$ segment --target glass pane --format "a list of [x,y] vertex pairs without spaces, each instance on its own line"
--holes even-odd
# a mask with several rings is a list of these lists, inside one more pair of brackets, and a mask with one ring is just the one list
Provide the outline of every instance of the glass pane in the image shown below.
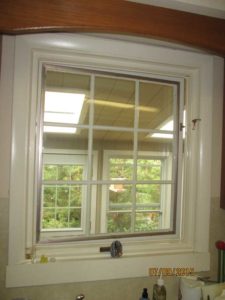
[[137,172],[137,180],[172,180],[173,156],[174,158],[173,147],[173,140],[167,139],[163,139],[155,141],[151,138],[147,134],[143,132],[138,134],[138,149]]
[[111,179],[130,180],[133,178],[133,159],[125,158],[118,158],[114,157],[116,158],[110,158],[109,161],[109,178]]
[[76,134],[70,135],[63,133],[54,133],[44,132],[43,137],[43,145],[44,149],[58,149],[79,150],[85,150],[85,152],[88,148],[88,131],[87,129],[83,129],[77,128]]
[[71,172],[71,180],[81,180],[83,179],[84,167],[83,165],[73,165],[70,170]]
[[70,209],[69,213],[69,217],[68,226],[70,228],[80,228],[81,226],[81,209]]
[[43,172],[44,170],[43,179],[46,180],[56,180],[58,175],[58,170],[57,165],[53,165],[45,164],[43,170],[44,168]]
[[[115,158],[113,157],[111,161],[112,165],[110,166],[106,160],[105,162],[109,167],[108,169],[103,166],[103,157],[100,156],[99,161],[99,178],[110,179],[116,179],[120,180],[125,178],[130,179],[132,178],[131,160],[125,158],[120,160],[116,160],[117,155],[116,154],[117,150],[118,152],[125,151],[130,156],[132,156],[133,150],[133,134],[129,132],[114,131],[106,130],[94,130],[93,135],[93,150],[100,152],[98,153],[103,153],[107,154],[107,150],[111,152],[113,149]],[[119,152],[118,155],[120,158]],[[124,166],[123,161],[125,164]]]
[[67,228],[68,226],[68,209],[58,209],[57,207],[56,212],[56,216],[57,228]]
[[69,203],[69,199],[70,193],[69,194],[69,189],[68,185],[67,187],[59,187],[58,185],[57,190],[57,206],[60,207],[68,207]]
[[[67,165],[63,164],[59,165],[51,165],[45,164],[43,168],[44,168],[43,180],[48,181],[54,181],[58,180],[63,181],[69,181],[82,180],[84,175],[84,165]],[[62,153],[60,156],[54,155],[56,162],[58,157],[60,161],[60,157],[61,158],[68,156],[67,154],[63,155]]]
[[48,209],[50,208],[45,208],[43,209],[42,224],[42,229],[46,229],[59,228],[57,227],[58,223],[56,220],[55,215],[55,210],[54,208]]
[[103,125],[125,127],[133,127],[134,123],[134,105],[135,85],[134,81],[127,80],[118,78],[113,78],[97,76],[95,78],[94,110],[94,125]]
[[[162,129],[168,122],[173,120],[173,109],[174,105],[173,101],[174,97],[173,95],[174,91],[173,87],[162,83],[142,82],[140,83],[139,116],[139,128],[158,129]],[[170,123],[170,129],[163,129],[166,130],[173,130],[173,124]]]
[[71,180],[71,172],[70,168],[72,168],[68,165],[58,165],[58,178],[56,179],[60,180],[64,180],[66,181]]
[[56,199],[56,186],[49,186],[45,185],[44,187],[43,185],[43,196],[42,194],[43,200],[43,206],[46,207],[55,207]]
[[112,183],[109,187],[109,208],[112,210],[123,210],[124,208],[131,207],[132,199],[132,185],[125,185],[119,182],[115,183]]
[[135,231],[150,231],[158,229],[160,229],[160,213],[158,212],[138,212],[137,214],[136,212],[135,227]]
[[[69,126],[75,124],[88,124],[89,99],[90,95],[90,75],[79,74],[62,72],[54,71],[47,71],[46,76],[46,82],[45,105],[44,122],[53,123],[50,125],[46,125],[44,131],[49,132],[54,132],[75,133],[75,131]],[[55,123],[68,124],[68,127],[53,126]]]
[[171,225],[172,219],[171,221],[172,215],[172,202],[174,190],[173,191],[174,185],[172,184],[137,184],[136,187],[136,230],[143,230],[143,226],[150,229],[152,225],[154,229],[169,229]]
[[76,228],[81,228],[81,206],[84,199],[86,190],[84,186],[80,185],[71,185],[61,186],[57,185],[51,186],[45,185],[43,188],[43,214],[42,227],[43,229]]
[[163,185],[157,184],[139,184],[137,185],[136,186],[136,202],[137,204],[146,205],[155,204],[158,209],[160,207],[161,199],[161,186]]
[[107,232],[110,233],[123,233],[130,232],[131,230],[131,213],[129,212],[109,212],[107,215]]
[[82,189],[84,189],[81,185],[77,185],[77,186],[74,185],[70,187],[70,207],[77,207],[81,206],[82,200]]
[[138,159],[137,164],[137,180],[161,180],[161,176],[162,162],[161,160],[153,159]]

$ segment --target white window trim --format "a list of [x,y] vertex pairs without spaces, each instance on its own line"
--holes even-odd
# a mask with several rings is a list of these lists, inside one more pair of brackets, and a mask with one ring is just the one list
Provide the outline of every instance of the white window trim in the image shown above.
[[[9,75],[14,78],[13,91],[12,154],[11,165],[9,242],[9,250],[6,283],[6,287],[13,287],[72,282],[92,281],[106,279],[147,276],[149,267],[192,267],[197,271],[209,271],[209,220],[211,187],[210,189],[211,156],[212,114],[213,92],[213,80],[214,72],[221,71],[222,65],[222,59],[210,55],[154,46],[137,43],[131,41],[115,40],[99,37],[68,34],[40,34],[12,37],[3,36],[3,59],[1,84],[11,85],[3,75],[8,73],[7,66],[14,59],[15,73]],[[32,264],[29,260],[25,260],[25,246],[32,246],[32,239],[35,221],[32,216],[36,208],[28,199],[32,199],[36,185],[28,175],[34,173],[35,149],[35,140],[34,135],[36,128],[35,120],[37,110],[36,101],[40,90],[41,74],[37,72],[43,62],[68,65],[72,64],[78,67],[99,68],[106,71],[109,67],[115,72],[123,69],[134,73],[148,76],[154,73],[154,78],[167,75],[179,81],[182,85],[185,79],[187,86],[187,92],[191,105],[190,113],[187,117],[187,126],[192,127],[191,120],[195,118],[201,118],[201,122],[196,131],[189,131],[189,137],[193,142],[191,148],[186,150],[188,162],[186,166],[186,191],[189,201],[180,204],[177,209],[182,213],[177,215],[178,222],[182,214],[183,221],[180,235],[166,236],[157,236],[146,238],[128,238],[123,240],[123,257],[119,259],[110,259],[109,253],[99,253],[99,246],[108,246],[112,240],[78,242],[70,245],[40,245],[36,252],[56,257],[56,262],[44,264]],[[7,50],[15,47],[15,57]],[[204,218],[201,216],[204,209]],[[30,119],[25,118],[29,115]]]

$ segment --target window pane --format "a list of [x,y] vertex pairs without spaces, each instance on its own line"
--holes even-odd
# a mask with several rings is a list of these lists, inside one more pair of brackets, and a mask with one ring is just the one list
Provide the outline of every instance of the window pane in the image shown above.
[[[70,125],[77,124],[88,124],[89,112],[90,83],[90,75],[79,74],[62,72],[54,71],[47,71],[46,76],[46,85],[45,104],[45,108],[44,121],[47,122],[52,123],[52,126],[48,124],[45,132],[56,132],[74,133]],[[68,124],[68,127],[63,128],[58,125],[53,127],[54,123]]]
[[50,209],[44,208],[42,214],[43,212],[42,221],[42,229],[47,229],[58,228],[58,222],[56,220],[55,213],[55,209],[53,208]]
[[56,179],[60,180],[64,180],[66,181],[71,180],[71,175],[70,166],[66,165],[58,165],[58,178]]
[[109,212],[107,215],[107,232],[110,233],[121,233],[130,232],[131,230],[131,213],[129,212]]
[[66,150],[64,149],[73,150],[80,150],[87,151],[88,147],[88,130],[86,129],[82,129],[78,128],[76,134],[70,135],[63,133],[53,133],[45,132],[43,135],[43,145],[44,149],[61,149]]
[[110,165],[107,161],[107,167],[103,165],[103,159],[105,158],[100,156],[99,163],[99,178],[120,180],[127,179],[132,179],[132,174],[133,170],[132,166],[132,162],[129,157],[129,159],[124,158],[117,160],[116,157],[116,153],[122,151],[126,153],[133,153],[133,134],[129,132],[118,131],[104,130],[93,130],[93,150],[98,151],[98,153],[108,153],[106,152],[114,150],[115,156],[115,160],[113,156]]
[[55,207],[56,199],[56,194],[57,190],[56,186],[49,186],[45,185],[44,187],[43,185],[43,196],[42,194],[43,202],[43,206],[46,207]]
[[120,180],[127,179],[132,179],[133,177],[133,159],[123,158],[110,158],[109,163],[109,169],[110,167],[109,174],[109,178],[112,179],[122,179]]
[[81,210],[85,195],[86,191],[85,187],[81,185],[70,185],[62,186],[58,185],[51,186],[45,185],[43,188],[43,213],[42,228],[46,229],[81,228]]
[[44,171],[43,178],[45,180],[56,180],[58,175],[58,170],[57,165],[44,165],[44,169],[43,167]]
[[122,210],[126,207],[131,207],[132,199],[132,185],[125,185],[119,182],[115,183],[112,183],[109,187],[109,208],[114,210],[114,209],[118,210]]
[[68,209],[61,209],[63,208],[59,209],[57,207],[56,212],[57,229],[58,228],[67,228],[68,226]]
[[135,231],[150,231],[158,229],[160,229],[160,213],[158,212],[138,212],[137,214],[136,212],[135,227]]
[[[156,141],[152,138],[151,138],[145,133],[138,133],[138,149],[137,172],[137,180],[172,180],[173,166],[173,159],[174,155],[173,151],[174,147],[173,145],[174,141],[169,139],[161,139]],[[148,156],[152,158],[144,158]]]
[[118,78],[112,78],[106,77],[96,76],[95,81],[94,107],[94,124],[97,125],[120,126],[123,127],[134,127],[134,104],[135,86],[134,81],[126,80]]
[[84,189],[81,185],[77,185],[77,186],[74,185],[70,187],[70,206],[73,207],[78,207],[76,206],[80,207],[82,202],[82,189]]
[[60,207],[67,207],[69,204],[69,188],[68,186],[66,187],[57,187],[57,206]]
[[[140,85],[139,113],[139,128],[157,129],[161,129],[163,125],[164,125],[169,121],[173,120],[173,110],[174,104],[173,100],[174,100],[173,92],[174,88],[168,85],[160,83],[146,82],[141,82]],[[173,131],[173,125],[171,129]]]
[[72,165],[70,169],[71,173],[71,180],[81,180],[83,179],[84,167],[81,165]]
[[71,228],[80,228],[81,226],[81,209],[70,209],[69,214],[68,227]]
[[137,180],[160,180],[161,178],[162,165],[162,161],[161,160],[153,159],[138,159],[137,164]]
[[156,204],[160,205],[161,197],[161,184],[139,184],[137,185],[136,186],[136,203],[139,204],[145,204],[147,205],[152,204]]

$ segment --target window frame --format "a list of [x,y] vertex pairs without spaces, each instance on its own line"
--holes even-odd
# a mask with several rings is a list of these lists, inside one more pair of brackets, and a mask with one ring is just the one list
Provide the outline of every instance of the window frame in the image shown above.
[[[213,88],[213,77],[215,70],[220,69],[221,60],[211,55],[150,45],[146,42],[142,44],[134,41],[126,41],[109,38],[78,35],[44,34],[31,35],[3,38],[3,58],[7,61],[14,60],[15,71],[14,75],[13,98],[12,149],[10,195],[9,259],[7,268],[6,281],[7,287],[23,286],[69,282],[78,282],[106,279],[148,276],[148,267],[194,267],[195,271],[205,271],[209,269],[209,233],[211,149]],[[185,193],[190,201],[182,202],[176,209],[182,213],[177,215],[178,223],[182,214],[183,221],[179,234],[173,234],[169,236],[156,236],[149,238],[128,238],[123,241],[124,251],[123,258],[111,261],[108,253],[99,253],[99,247],[109,245],[112,239],[104,241],[88,241],[75,243],[65,246],[52,244],[48,245],[39,245],[36,250],[37,255],[43,254],[57,258],[55,263],[49,263],[44,266],[38,263],[32,264],[24,247],[32,248],[34,241],[32,237],[34,225],[36,221],[32,219],[33,211],[37,208],[27,199],[32,199],[33,190],[38,186],[27,175],[27,171],[34,172],[35,150],[35,144],[33,134],[36,130],[36,123],[30,120],[35,120],[38,108],[36,104],[37,94],[40,89],[41,75],[37,72],[41,67],[42,63],[63,63],[68,65],[76,59],[77,66],[84,64],[88,66],[106,68],[111,65],[115,71],[126,67],[130,72],[154,74],[160,78],[161,74],[167,74],[175,80],[180,81],[182,91],[185,80],[187,94],[190,99],[191,106],[186,109],[191,112],[188,117],[187,126],[191,128],[191,120],[195,118],[201,118],[201,123],[197,125],[197,131],[189,131],[187,138],[192,140],[190,149],[185,149],[188,162],[185,166]],[[14,47],[14,38],[16,46],[15,57],[10,56],[5,49]],[[201,213],[204,208],[205,218],[201,218]],[[34,86],[33,82],[39,82],[39,86]],[[29,119],[23,117],[29,115]],[[81,270],[78,275],[77,269]],[[60,272],[57,271],[60,266]]]

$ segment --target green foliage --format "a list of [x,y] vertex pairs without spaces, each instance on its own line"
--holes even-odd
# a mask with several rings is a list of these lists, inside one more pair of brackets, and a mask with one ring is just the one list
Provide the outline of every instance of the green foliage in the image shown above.
[[52,164],[45,164],[43,170],[43,178],[45,181],[52,180],[58,181],[56,180],[68,181],[72,180],[73,181],[79,180],[79,181],[83,179],[83,165],[70,165]]
[[[120,182],[110,185],[109,191],[109,209],[107,213],[107,229],[109,233],[120,232],[130,232],[132,224],[132,215],[133,203],[135,203],[136,212],[135,210],[134,231],[150,231],[159,228],[160,224],[160,214],[153,211],[160,208],[161,190],[161,185],[156,183],[148,184],[137,184],[134,190],[136,191],[134,196],[132,184],[123,184],[123,179],[129,180],[133,179],[133,159],[127,158],[110,158],[110,164],[109,177],[112,179],[118,179]],[[43,178],[45,182],[42,192],[43,206],[42,228],[49,229],[80,228],[81,224],[82,185],[76,185],[66,184],[67,181],[83,180],[83,166],[79,165],[74,165],[46,164],[43,170]],[[147,159],[138,159],[137,164],[137,180],[161,180],[161,160]],[[59,180],[66,183],[63,185],[56,184]],[[48,181],[55,181],[55,184],[47,184]]]
[[[81,214],[82,192],[82,185],[74,185],[66,184],[66,181],[81,181],[83,178],[83,165],[73,165],[51,164],[45,164],[43,170],[43,180],[46,182],[55,181],[56,184],[52,185],[44,184],[43,189],[42,195],[43,207],[42,228],[47,229],[79,228],[81,225]],[[65,185],[60,185],[56,181],[65,181]]]
[[132,159],[111,158],[110,158],[109,162],[110,164],[110,169],[109,173],[110,179],[115,178],[117,178],[132,179],[133,161]]
[[[136,205],[135,224],[135,231],[150,231],[159,228],[160,224],[160,217],[159,213],[155,213],[151,211],[160,208],[160,204],[161,184],[137,184],[135,188],[136,190],[136,196],[135,201]],[[131,213],[133,197],[132,196],[132,185],[123,185],[123,191],[118,192],[114,191],[109,191],[109,211],[107,215],[107,224],[108,232],[126,232],[131,231]],[[137,180],[161,180],[161,160],[145,159],[138,159],[137,164]],[[110,178],[131,179],[133,178],[133,159],[128,159],[110,158]],[[144,212],[139,212],[139,205]],[[128,212],[124,212],[124,210],[128,210]]]
[[131,213],[122,213],[117,212],[113,213],[109,213],[107,217],[108,219],[107,226],[107,230],[109,233],[124,232],[129,232],[131,229]]

